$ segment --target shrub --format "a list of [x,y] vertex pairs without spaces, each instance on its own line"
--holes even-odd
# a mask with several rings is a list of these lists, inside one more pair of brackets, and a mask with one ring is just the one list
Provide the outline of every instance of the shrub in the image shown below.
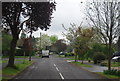
[[93,58],[94,64],[101,63],[104,59],[105,61],[105,55],[103,53],[99,52],[98,52],[94,54]]
[[[15,57],[16,56],[24,56],[24,52],[23,49],[16,49]],[[25,56],[29,56],[29,52],[30,54],[29,50],[25,50]],[[33,54],[32,53],[32,55],[33,55]]]
[[23,56],[24,51],[21,49],[16,49],[15,57],[16,56]]
[[120,76],[120,70],[113,69],[111,70],[104,70],[103,73],[109,75],[113,75]]
[[99,64],[102,66],[107,66],[109,64],[105,61],[104,61]]
[[74,56],[76,54],[72,53],[71,52],[71,56]]
[[65,56],[74,56],[74,53],[65,53]]

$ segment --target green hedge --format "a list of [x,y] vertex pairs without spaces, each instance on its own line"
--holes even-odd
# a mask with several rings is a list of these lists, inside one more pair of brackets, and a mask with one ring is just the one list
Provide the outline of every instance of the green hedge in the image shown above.
[[[16,51],[15,55],[18,56],[24,56],[24,51],[21,49],[16,49]],[[25,51],[25,56],[29,56],[30,51],[28,50]],[[34,51],[33,50],[31,54],[32,56],[35,55],[36,52]]]
[[104,54],[100,52],[96,52],[93,57],[94,64],[101,63],[104,59],[105,61],[105,57],[106,58]]
[[109,75],[113,75],[120,76],[120,70],[113,69],[111,70],[104,70],[103,73]]
[[74,56],[76,54],[72,53],[65,53],[65,56]]

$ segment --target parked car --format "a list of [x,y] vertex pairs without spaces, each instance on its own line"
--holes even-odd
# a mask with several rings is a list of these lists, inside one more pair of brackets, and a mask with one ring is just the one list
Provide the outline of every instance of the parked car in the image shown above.
[[64,52],[60,52],[59,55],[64,55],[65,53]]
[[112,60],[116,62],[120,62],[120,52],[115,52],[113,55]]

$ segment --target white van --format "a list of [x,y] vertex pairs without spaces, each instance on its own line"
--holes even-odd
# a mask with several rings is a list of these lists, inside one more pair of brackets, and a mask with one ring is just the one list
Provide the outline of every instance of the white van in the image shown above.
[[48,57],[49,59],[49,50],[42,50],[42,59],[44,57]]

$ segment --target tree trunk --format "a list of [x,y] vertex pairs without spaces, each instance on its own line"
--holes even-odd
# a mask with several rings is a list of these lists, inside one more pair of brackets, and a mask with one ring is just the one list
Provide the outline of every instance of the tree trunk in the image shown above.
[[31,52],[30,50],[29,57],[29,61],[31,61]]
[[17,40],[17,38],[13,38],[11,42],[10,51],[9,55],[9,59],[7,67],[9,67],[16,68],[14,64],[14,59],[15,51],[18,38]]
[[77,53],[75,56],[75,62],[77,62]]
[[83,63],[83,58],[82,60],[82,65]]
[[108,61],[108,70],[111,70],[111,58],[109,58]]
[[111,45],[112,45],[110,41],[109,46],[109,50],[108,63],[108,70],[111,70]]
[[30,31],[30,38],[29,36],[30,40],[30,43],[29,41],[30,46],[29,53],[29,61],[31,61],[31,57],[32,51],[32,31]]
[[117,44],[118,52],[120,52],[120,36],[119,36]]

